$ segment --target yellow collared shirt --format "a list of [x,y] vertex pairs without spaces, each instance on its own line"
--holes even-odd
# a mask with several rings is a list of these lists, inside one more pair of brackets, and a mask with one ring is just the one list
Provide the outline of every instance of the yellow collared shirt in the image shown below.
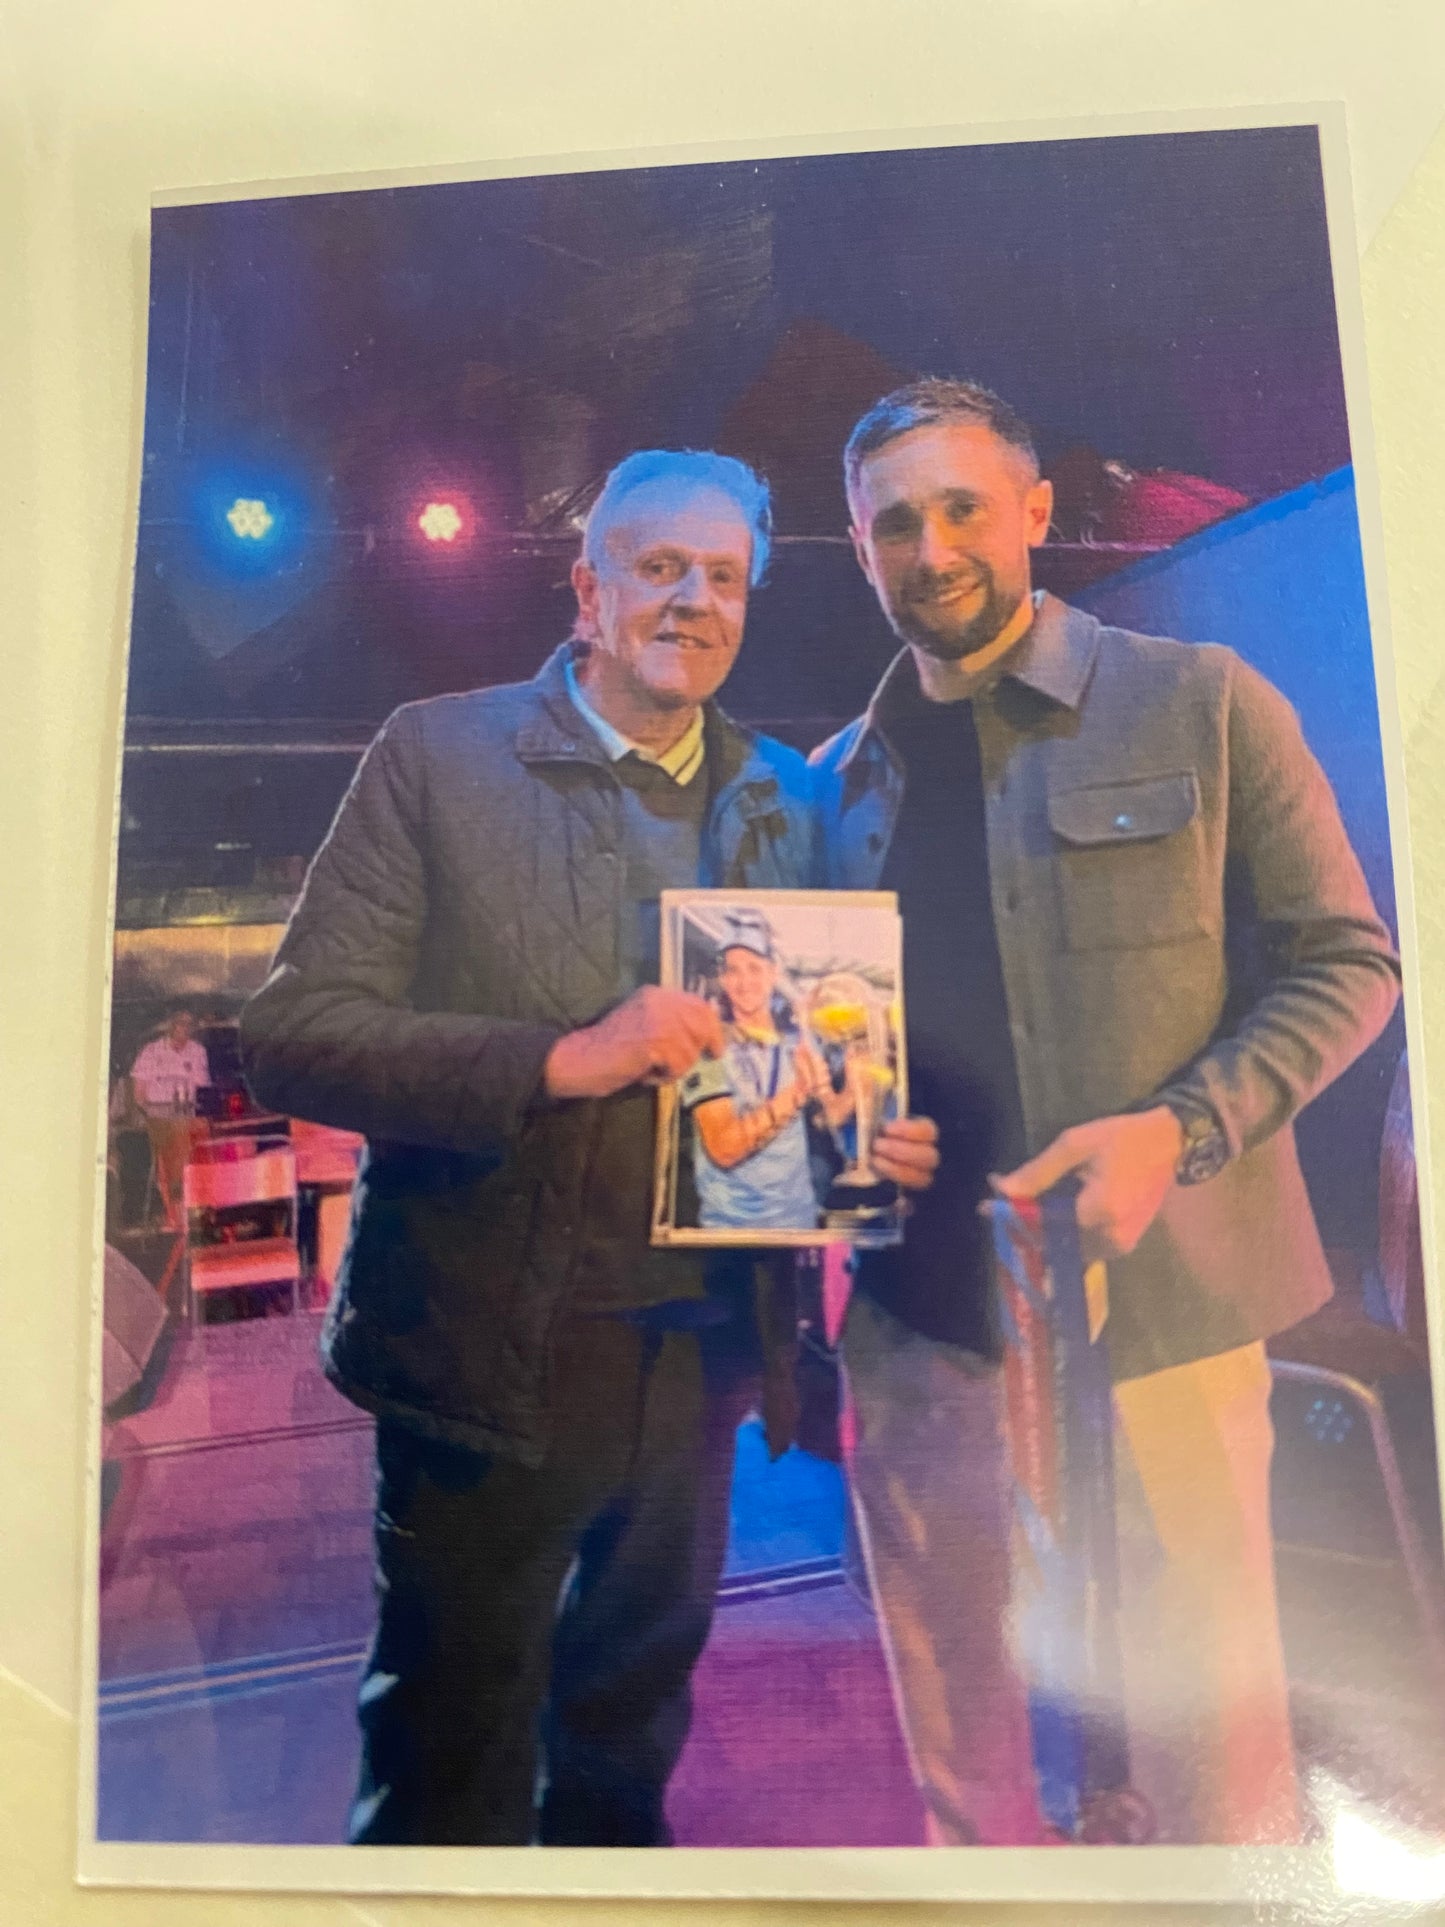
[[657,766],[680,787],[690,784],[701,770],[704,758],[703,719],[701,709],[695,711],[691,722],[677,742],[659,754],[630,740],[598,714],[583,694],[574,663],[569,660],[563,668],[570,697],[579,713],[593,730],[609,759],[616,763],[629,753]]

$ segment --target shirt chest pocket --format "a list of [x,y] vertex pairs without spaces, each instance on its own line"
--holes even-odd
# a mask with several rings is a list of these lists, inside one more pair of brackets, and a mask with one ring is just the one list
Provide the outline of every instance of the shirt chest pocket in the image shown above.
[[1209,888],[1198,782],[1193,770],[1052,791],[1047,801],[1066,946],[1071,951],[1145,948],[1218,935],[1222,914]]

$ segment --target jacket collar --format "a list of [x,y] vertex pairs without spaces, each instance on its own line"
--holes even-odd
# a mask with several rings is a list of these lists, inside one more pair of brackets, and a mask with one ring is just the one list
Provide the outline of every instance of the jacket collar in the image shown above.
[[1005,659],[1001,676],[1020,682],[1060,706],[1077,712],[1082,704],[1098,654],[1101,626],[1097,619],[1045,592],[1040,598],[1035,619],[1011,656]]
[[530,710],[519,726],[516,739],[517,752],[523,761],[587,761],[606,764],[608,760],[603,746],[576,707],[568,689],[565,667],[571,653],[571,643],[562,643],[550,654],[534,678],[523,687],[530,699]]
[[[1035,620],[1000,667],[999,680],[1015,681],[1058,705],[1076,712],[1082,705],[1099,647],[1100,625],[1097,619],[1045,592],[1040,595]],[[845,769],[869,739],[877,737],[887,740],[888,724],[907,699],[916,698],[920,683],[912,651],[905,646],[891,662],[866,708],[858,734],[839,763]]]
[[[608,766],[606,750],[571,698],[564,669],[571,652],[571,643],[563,643],[548,657],[535,677],[524,687],[532,699],[530,711],[517,730],[517,754],[525,761],[588,762]],[[702,706],[707,781],[715,795],[741,777],[776,791],[776,772],[755,753],[755,733],[735,722],[711,699]]]

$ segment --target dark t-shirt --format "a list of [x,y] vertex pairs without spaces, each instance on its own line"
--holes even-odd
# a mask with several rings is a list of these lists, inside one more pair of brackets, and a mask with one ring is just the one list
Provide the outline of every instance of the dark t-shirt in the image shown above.
[[1005,990],[991,906],[981,761],[971,702],[931,703],[919,694],[888,725],[889,739],[904,768],[903,798],[880,886],[897,892],[902,919],[910,1110],[938,1121],[942,1163],[934,1187],[914,1197],[902,1248],[859,1253],[858,1285],[910,1328],[991,1356],[998,1350],[991,1305],[989,1230],[978,1214],[989,1173],[1007,1169],[1023,1156],[1023,1126]]

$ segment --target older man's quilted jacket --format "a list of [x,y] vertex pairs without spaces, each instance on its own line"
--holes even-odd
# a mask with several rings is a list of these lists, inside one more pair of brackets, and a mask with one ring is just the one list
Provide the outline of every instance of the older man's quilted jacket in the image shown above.
[[[590,1268],[646,1263],[650,1173],[598,1168],[605,1106],[649,1100],[636,1091],[601,1101],[550,1102],[541,1094],[544,1059],[561,1033],[599,1018],[618,998],[622,892],[619,787],[600,745],[568,699],[559,649],[534,681],[414,704],[395,713],[372,744],[312,868],[267,982],[242,1014],[243,1061],[255,1096],[282,1112],[365,1133],[369,1143],[355,1199],[352,1234],[322,1345],[329,1375],[356,1402],[440,1437],[536,1462],[547,1445],[549,1340],[582,1255]],[[794,887],[814,880],[811,775],[795,751],[740,729],[711,704],[704,715],[710,801],[700,882],[735,887]],[[600,1252],[590,1198],[618,1182],[637,1189],[636,1236]]]

